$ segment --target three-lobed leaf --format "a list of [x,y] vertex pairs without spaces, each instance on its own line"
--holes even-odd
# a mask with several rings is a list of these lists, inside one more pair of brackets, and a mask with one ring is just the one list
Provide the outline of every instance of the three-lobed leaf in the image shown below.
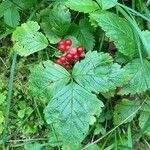
[[30,21],[28,22],[23,24],[19,27],[17,27],[15,31],[14,31],[12,36],[12,40],[14,44],[13,49],[15,51],[21,56],[29,56],[29,55],[46,48],[48,46],[48,42],[46,38],[42,33],[38,31],[40,28],[40,27],[37,22]]

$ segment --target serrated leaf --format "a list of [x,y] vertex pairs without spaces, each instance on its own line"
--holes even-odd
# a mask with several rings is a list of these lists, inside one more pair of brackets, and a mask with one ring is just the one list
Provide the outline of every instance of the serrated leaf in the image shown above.
[[50,22],[49,22],[51,26],[49,28],[55,33],[59,36],[61,36],[61,37],[66,34],[70,26],[71,20],[71,15],[69,11],[66,7],[62,6],[58,6],[60,7],[55,8],[50,12],[49,17]]
[[148,127],[146,127],[146,130],[143,132],[146,134],[149,136],[150,136],[150,125],[149,127],[150,121],[150,103],[148,99],[146,103],[144,106],[143,106],[140,112],[139,123],[139,125],[141,129],[145,128],[146,122],[147,124],[148,122]]
[[67,84],[69,82],[70,78],[70,74],[64,68],[59,65],[55,64],[50,61],[46,61],[38,65],[31,69],[31,73],[29,79],[29,83],[30,89],[34,97],[35,96],[37,98],[42,99],[46,97],[48,99],[50,99],[53,94],[53,92],[59,88],[59,87],[61,88]]
[[93,50],[95,40],[92,32],[93,32],[92,28],[89,22],[87,21],[89,20],[83,19],[79,21],[81,22],[79,24],[80,30],[80,32],[78,38],[81,43],[86,49],[88,51]]
[[50,101],[44,112],[46,120],[48,124],[56,123],[60,125],[54,130],[56,130],[60,131],[63,138],[63,143],[66,145],[76,145],[76,146],[83,140],[87,133],[89,128],[89,124],[91,117],[95,114],[103,107],[103,103],[99,100],[98,100],[96,96],[77,84],[73,82],[61,89]]
[[123,87],[120,92],[120,94],[124,95],[131,94],[141,93],[146,91],[146,90],[150,89],[150,64],[147,60],[143,60],[143,64],[140,59],[136,59],[127,64],[124,68],[126,71],[131,77],[131,79],[128,84]]
[[73,69],[73,71],[72,73],[76,82],[90,90],[95,92],[97,93],[102,92],[106,92],[110,90],[114,89],[118,86],[121,86],[126,83],[128,79],[128,75],[126,74],[124,69],[122,69],[120,68],[122,67],[115,63],[113,65],[112,61],[112,57],[107,54],[102,53],[98,53],[95,51],[92,52],[88,52],[85,57],[85,59],[80,62],[76,63]]
[[69,0],[66,2],[66,6],[73,10],[86,13],[94,12],[94,11],[99,9],[99,6],[96,4],[97,3],[92,0]]
[[43,22],[42,24],[41,22],[41,27],[43,30],[46,36],[51,44],[55,44],[59,42],[61,40],[61,36],[60,38],[57,34],[53,33],[55,32],[50,29],[50,24],[48,23]]
[[117,4],[117,0],[96,0],[99,4],[103,10],[105,10],[109,9],[113,7]]
[[13,49],[15,51],[21,56],[27,56],[41,50],[46,48],[48,46],[48,42],[45,36],[40,32],[37,31],[41,28],[40,27],[37,22],[30,21],[26,23],[24,23],[19,27],[15,30],[12,36],[12,40],[14,44]]
[[122,18],[115,14],[109,12],[105,12],[104,11],[100,12],[92,13],[90,16],[91,18],[96,20],[101,28],[105,31],[107,36],[113,41],[120,52],[127,56],[130,56],[131,58],[136,54],[137,50],[137,46],[136,41],[134,36],[134,32],[131,26],[126,19]]
[[4,20],[6,24],[14,28],[18,25],[20,20],[20,16],[17,8],[15,5],[12,5],[10,8],[5,11],[4,16]]
[[[123,123],[131,122],[136,115],[136,113],[134,114],[132,113],[137,112],[135,111],[139,108],[140,104],[139,101],[130,101],[126,99],[124,99],[115,106],[114,114],[114,118],[113,120],[115,125],[118,125],[125,120],[127,120]],[[130,116],[132,117],[129,117]]]

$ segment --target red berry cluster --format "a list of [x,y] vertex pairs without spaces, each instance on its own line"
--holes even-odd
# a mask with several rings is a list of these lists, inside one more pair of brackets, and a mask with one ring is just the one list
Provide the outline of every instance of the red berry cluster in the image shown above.
[[67,69],[71,69],[72,68],[72,64],[79,60],[80,60],[81,57],[84,57],[85,54],[84,49],[82,46],[80,46],[76,48],[71,48],[72,42],[70,39],[65,39],[67,40],[61,40],[58,44],[58,48],[61,52],[65,53],[65,54],[56,60],[56,64],[62,65],[63,67]]

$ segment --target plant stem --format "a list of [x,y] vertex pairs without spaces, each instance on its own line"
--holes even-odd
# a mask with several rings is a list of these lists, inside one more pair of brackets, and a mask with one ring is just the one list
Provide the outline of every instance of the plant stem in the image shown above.
[[15,54],[14,52],[13,57],[12,66],[11,67],[9,80],[8,85],[7,101],[7,102],[5,114],[4,130],[3,135],[3,140],[5,141],[4,143],[5,145],[6,140],[5,140],[7,136],[9,120],[10,110],[12,98],[13,88],[14,75],[15,67],[17,56],[16,52]]

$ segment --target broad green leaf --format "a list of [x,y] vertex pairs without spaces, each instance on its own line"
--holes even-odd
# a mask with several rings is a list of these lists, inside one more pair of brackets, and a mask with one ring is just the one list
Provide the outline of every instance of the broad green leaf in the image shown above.
[[4,16],[4,20],[6,24],[10,26],[15,28],[19,23],[20,19],[20,17],[17,7],[14,5],[13,4],[10,8],[5,11]]
[[[139,125],[143,131],[144,130],[146,131],[143,132],[146,134],[150,136],[150,102],[148,99],[146,103],[142,108],[140,114],[139,121]],[[148,125],[145,124],[147,123]],[[145,129],[143,128],[146,128],[146,130]],[[147,127],[145,127],[146,125]]]
[[69,11],[66,7],[62,6],[58,7],[57,7],[52,10],[49,15],[49,20],[50,20],[49,22],[51,26],[49,28],[55,33],[59,36],[61,36],[61,37],[66,34],[70,26],[71,20],[71,15]]
[[92,0],[69,0],[66,2],[66,6],[73,10],[81,12],[88,13],[93,12],[99,9],[99,6],[96,4],[97,3]]
[[91,19],[97,21],[100,27],[106,32],[106,36],[108,36],[115,44],[119,51],[125,55],[125,56],[129,56],[132,57],[136,54],[137,50],[137,46],[136,41],[134,37],[134,32],[131,26],[126,19],[122,18],[115,14],[109,12],[105,12],[103,11],[101,12],[97,12],[90,14]]
[[48,46],[48,42],[45,36],[40,32],[37,31],[41,28],[40,27],[37,22],[30,21],[26,23],[24,23],[19,27],[15,30],[12,36],[12,40],[14,44],[13,49],[15,51],[21,56],[29,56],[29,55],[46,48]]
[[150,89],[150,64],[147,60],[143,60],[143,64],[140,59],[136,59],[127,64],[124,68],[129,75],[130,73],[131,78],[128,84],[123,87],[120,92],[120,94],[124,95],[131,94],[129,93],[133,94],[145,92],[145,91]]
[[45,22],[41,23],[41,27],[43,30],[46,36],[51,44],[55,44],[59,42],[61,40],[61,36],[60,38],[56,33],[55,35],[55,32],[50,29],[50,24],[48,23],[43,23]]
[[[137,109],[141,106],[140,105],[139,101],[130,101],[126,99],[123,99],[122,101],[118,103],[115,107],[114,114],[114,118],[113,120],[115,125],[118,125],[125,120],[127,120],[123,123],[131,122],[136,115],[136,114]],[[134,112],[135,114],[133,114]]]
[[6,11],[11,7],[12,3],[10,1],[7,0],[3,1],[0,5],[0,17],[2,17],[4,15],[5,11]]
[[73,69],[73,76],[76,82],[84,87],[85,87],[90,90],[98,93],[101,92],[106,92],[124,84],[127,83],[128,79],[128,75],[126,74],[124,69],[122,69],[120,68],[122,67],[115,63],[113,65],[112,61],[113,61],[111,56],[109,56],[109,54],[102,53],[98,53],[95,51],[91,52],[88,52],[85,57],[85,59],[80,62],[76,63]]
[[72,147],[71,145],[77,146],[85,137],[89,129],[89,124],[92,116],[100,112],[101,108],[102,106],[103,108],[103,103],[93,94],[88,91],[84,88],[77,84],[73,82],[68,85],[64,87],[56,94],[53,97],[50,101],[44,112],[46,120],[48,124],[58,124],[57,128],[54,130],[59,131],[63,138],[63,143]]
[[59,65],[55,64],[50,61],[47,61],[40,64],[35,66],[35,67],[31,69],[31,74],[29,78],[29,86],[32,93],[36,98],[40,98],[40,99],[44,100],[45,97],[49,99],[50,99],[53,94],[53,92],[59,88],[61,88],[67,84],[69,82],[70,78],[70,74],[64,68]]
[[78,38],[81,43],[86,49],[88,51],[93,50],[95,40],[92,31],[93,33],[93,30],[89,22],[87,21],[89,20],[83,19],[82,20],[81,19],[79,24],[80,30],[80,32]]
[[5,100],[6,100],[6,96],[4,94],[0,93],[0,105],[4,104]]
[[99,4],[103,10],[105,10],[109,9],[113,7],[117,4],[117,0],[96,0]]

